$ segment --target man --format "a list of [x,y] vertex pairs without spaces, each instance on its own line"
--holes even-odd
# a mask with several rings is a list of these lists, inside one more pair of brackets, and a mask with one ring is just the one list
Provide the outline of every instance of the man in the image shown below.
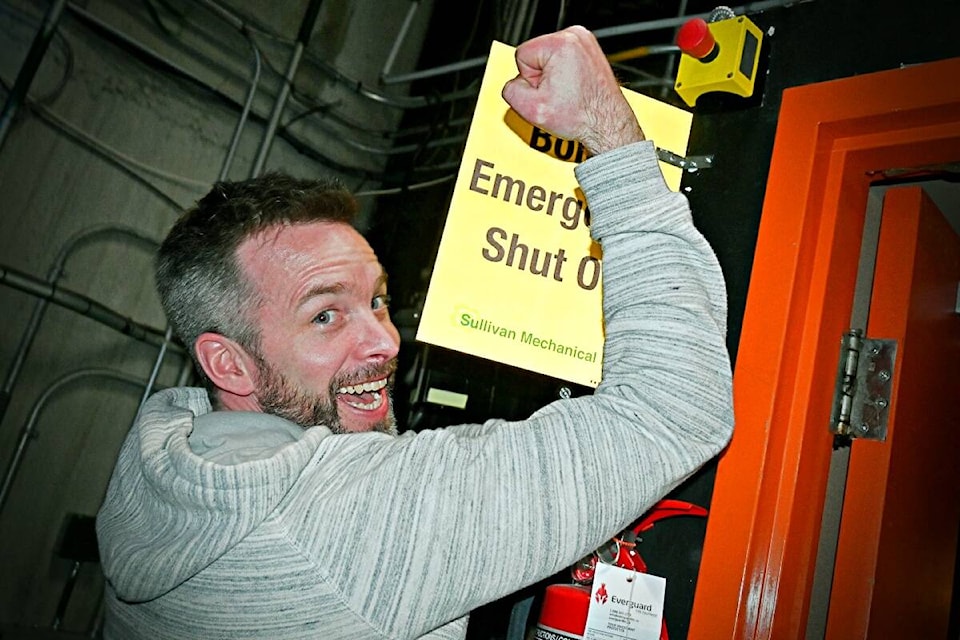
[[170,320],[193,351],[209,390],[169,389],[152,397],[124,445],[97,523],[108,589],[105,638],[464,638],[469,611],[567,567],[621,530],[727,444],[731,431],[730,371],[724,345],[726,302],[722,278],[713,253],[692,225],[685,198],[666,189],[654,157],[593,35],[577,26],[518,46],[518,76],[503,88],[504,98],[527,120],[558,135],[582,141],[594,155],[576,169],[593,214],[592,233],[603,245],[606,338],[602,382],[593,396],[554,402],[522,422],[497,421],[395,436],[388,394],[399,340],[387,314],[386,276],[367,243],[348,225],[352,204],[340,191],[274,176],[246,183],[219,185],[176,225],[161,251],[158,281]]

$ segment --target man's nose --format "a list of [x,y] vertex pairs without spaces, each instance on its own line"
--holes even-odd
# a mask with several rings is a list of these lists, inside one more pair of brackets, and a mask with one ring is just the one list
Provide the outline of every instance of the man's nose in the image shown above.
[[363,333],[361,344],[365,356],[385,361],[390,360],[398,355],[400,341],[398,331],[389,318],[384,319],[370,312],[364,319]]

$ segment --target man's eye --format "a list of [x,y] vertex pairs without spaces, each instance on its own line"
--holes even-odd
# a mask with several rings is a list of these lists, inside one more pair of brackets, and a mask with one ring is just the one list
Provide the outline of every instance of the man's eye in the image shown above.
[[312,322],[316,324],[323,325],[328,325],[334,322],[337,316],[337,312],[333,310],[324,310],[319,313],[313,318]]
[[385,309],[389,307],[391,299],[389,295],[383,294],[374,297],[371,302],[371,309],[376,310]]

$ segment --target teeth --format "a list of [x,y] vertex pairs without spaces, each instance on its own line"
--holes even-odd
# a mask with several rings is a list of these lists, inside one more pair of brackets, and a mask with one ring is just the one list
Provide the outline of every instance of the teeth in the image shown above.
[[341,387],[337,389],[337,393],[344,394],[360,394],[366,392],[378,391],[386,386],[388,380],[384,379],[360,384]]

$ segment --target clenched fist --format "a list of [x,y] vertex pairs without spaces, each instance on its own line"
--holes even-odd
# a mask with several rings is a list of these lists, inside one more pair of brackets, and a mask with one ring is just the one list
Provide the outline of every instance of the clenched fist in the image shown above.
[[518,46],[515,53],[519,75],[506,83],[502,91],[503,98],[522,117],[530,123],[563,138],[581,141],[591,154],[598,154],[645,138],[631,107],[623,96],[609,64],[594,35],[581,26],[573,26],[558,32],[536,37]]

